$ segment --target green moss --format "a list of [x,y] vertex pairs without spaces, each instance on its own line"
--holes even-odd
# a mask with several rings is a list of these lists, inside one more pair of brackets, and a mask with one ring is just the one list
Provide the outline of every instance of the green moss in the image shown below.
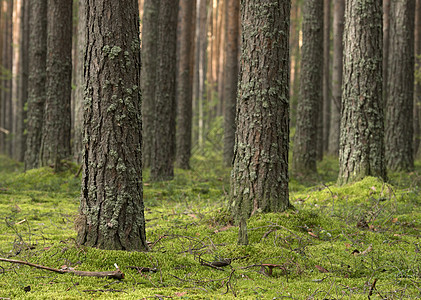
[[[191,171],[176,169],[174,181],[149,183],[149,169],[144,170],[144,195],[147,236],[151,252],[108,251],[77,246],[75,242],[76,233],[73,223],[79,206],[80,178],[73,178],[79,167],[70,164],[65,172],[55,173],[48,167],[22,173],[22,165],[0,156],[0,216],[4,221],[0,223],[0,256],[27,261],[55,268],[66,266],[85,271],[113,271],[116,263],[125,274],[125,279],[121,281],[52,273],[47,271],[1,262],[5,272],[0,285],[0,297],[21,299],[139,299],[161,295],[178,299],[233,299],[235,294],[238,299],[310,298],[319,299],[330,298],[367,299],[369,288],[375,277],[377,292],[390,299],[419,297],[420,257],[419,232],[421,228],[421,209],[418,195],[421,179],[418,175],[420,164],[416,165],[417,171],[410,174],[394,173],[390,175],[390,184],[386,184],[371,176],[356,183],[339,187],[334,184],[337,171],[334,158],[329,158],[319,164],[319,181],[315,178],[292,178],[291,201],[295,207],[282,213],[256,214],[247,221],[249,246],[237,246],[238,231],[228,210],[226,195],[229,185],[229,170],[218,163],[219,155],[211,152],[208,156],[193,156]],[[230,266],[219,270],[204,266],[200,262],[222,260],[228,258],[233,259]],[[263,273],[259,264],[279,264],[270,275]],[[157,272],[140,273],[128,266],[156,268]],[[352,255],[357,251],[362,253],[371,246],[365,255]],[[320,273],[322,267],[329,273]],[[32,291],[23,291],[29,285]],[[372,299],[380,296],[373,294]]]

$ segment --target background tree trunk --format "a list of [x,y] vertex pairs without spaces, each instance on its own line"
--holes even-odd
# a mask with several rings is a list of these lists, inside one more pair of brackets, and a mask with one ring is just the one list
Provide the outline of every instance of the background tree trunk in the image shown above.
[[330,126],[329,138],[328,153],[335,156],[339,155],[339,146],[340,132],[342,92],[343,50],[344,13],[345,11],[345,0],[334,0],[333,41],[333,50],[332,83],[332,99],[331,103]]
[[143,158],[143,167],[151,167],[154,138],[154,120],[155,94],[157,50],[158,22],[158,10],[160,0],[145,0],[144,3],[142,24],[142,49],[141,53],[142,57],[142,74],[141,78],[142,94],[142,116],[143,126],[142,130],[143,138],[143,148],[142,152]]
[[382,86],[383,92],[383,100],[386,104],[387,94],[388,67],[389,47],[389,43],[390,37],[389,39],[390,17],[390,4],[391,0],[382,0],[383,6],[383,88]]
[[300,95],[297,112],[297,122],[293,152],[293,168],[294,172],[305,173],[312,173],[316,172],[317,145],[317,131],[324,127],[319,125],[321,120],[319,118],[321,104],[323,100],[322,95],[323,54],[323,0],[317,0],[313,1],[304,1],[303,8],[303,22],[302,26],[303,34],[302,57],[300,75]]
[[[283,211],[289,206],[288,181],[289,109],[289,29],[290,1],[268,0],[264,6],[257,0],[243,0],[241,8],[242,40],[241,61],[237,102],[237,128],[235,140],[234,163],[231,175],[230,210],[240,224],[239,244],[247,244],[247,239],[245,224],[245,220],[254,213]],[[260,30],[260,35],[254,34]]]
[[343,76],[342,112],[339,163],[340,169],[338,183],[343,184],[361,179],[366,176],[376,176],[386,180],[386,172],[384,156],[384,138],[382,87],[382,10],[381,3],[377,0],[347,0],[345,11],[344,50],[345,54]]
[[226,166],[231,166],[233,157],[235,138],[235,133],[236,127],[235,120],[237,93],[238,69],[238,53],[239,49],[238,45],[239,25],[240,0],[227,0],[227,18],[225,61],[223,98],[225,103],[224,126],[224,155],[223,159]]
[[100,1],[90,0],[86,4],[86,23],[88,29],[84,59],[86,88],[85,92],[84,127],[84,158],[80,215],[76,222],[78,229],[77,243],[84,245],[104,249],[127,250],[147,250],[142,187],[141,148],[141,116],[140,111],[141,99],[139,86],[140,80],[140,49],[138,4],[136,0],[110,0]]
[[[419,157],[419,148],[421,136],[420,120],[421,98],[421,78],[417,78],[415,83],[414,94],[414,154],[414,158]],[[421,67],[421,0],[416,0],[415,19],[414,47],[415,61],[415,65],[418,69],[418,74],[421,75],[420,71]]]
[[72,1],[48,0],[47,47],[47,66],[46,89],[47,95],[45,105],[43,129],[43,133],[40,157],[42,166],[53,165],[56,170],[60,168],[61,159],[69,158],[71,153],[70,142],[71,120],[70,102],[71,98],[71,82],[72,60],[71,52],[72,46]]
[[331,20],[331,0],[324,0],[324,18],[323,25],[324,23],[323,38],[323,107],[323,119],[321,123],[323,124],[322,132],[323,140],[323,151],[319,151],[318,159],[321,160],[323,157],[323,153],[327,152],[329,139],[330,125],[331,96],[331,92],[330,59],[330,42]]
[[393,170],[399,170],[410,171],[414,168],[413,145],[413,100],[414,78],[414,24],[415,0],[408,0],[404,1],[391,1],[390,12],[390,37],[388,65],[388,85],[386,107],[386,158],[387,166]]
[[27,146],[25,156],[25,168],[26,170],[38,167],[42,133],[42,127],[46,94],[45,86],[46,78],[46,65],[47,43],[47,0],[29,1],[30,9],[30,13],[29,28],[30,32],[29,51],[29,77],[28,88],[29,92],[28,105],[27,140]]
[[190,169],[190,164],[192,133],[192,65],[191,55],[193,55],[191,44],[194,44],[193,33],[191,29],[193,21],[194,0],[180,0],[180,8],[179,12],[180,24],[180,34],[178,38],[179,55],[177,87],[177,133],[176,142],[177,148],[176,155],[177,165],[183,169]]
[[151,180],[168,180],[173,178],[174,174],[174,165],[176,142],[175,122],[176,116],[176,105],[175,101],[176,93],[176,85],[175,81],[176,75],[176,46],[177,28],[178,0],[160,0],[158,27],[156,79],[155,102],[154,127],[154,138],[152,154],[151,176]]

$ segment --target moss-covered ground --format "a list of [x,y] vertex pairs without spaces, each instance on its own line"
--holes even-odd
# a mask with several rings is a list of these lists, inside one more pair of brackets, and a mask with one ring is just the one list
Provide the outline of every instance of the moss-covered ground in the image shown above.
[[[313,178],[291,177],[290,198],[294,208],[279,214],[257,214],[248,221],[250,245],[237,246],[237,230],[225,209],[229,184],[229,170],[221,167],[217,159],[194,157],[191,171],[176,170],[174,181],[155,183],[149,182],[147,169],[144,175],[144,199],[146,208],[147,236],[152,251],[146,253],[100,250],[76,246],[75,241],[74,219],[78,208],[80,178],[74,178],[79,168],[70,164],[65,172],[56,174],[48,167],[23,173],[22,165],[0,156],[0,257],[25,261],[54,268],[65,267],[83,271],[114,271],[116,263],[125,275],[124,280],[117,280],[55,273],[23,265],[0,262],[0,298],[23,299],[227,299],[235,298],[242,299],[410,299],[421,298],[421,202],[420,198],[421,166],[417,165],[416,171],[410,174],[400,173],[389,174],[390,180],[388,184],[370,177],[354,184],[341,187],[336,186],[337,163],[335,159],[325,159],[319,166],[319,175]],[[231,258],[231,265],[218,268],[207,267],[206,262],[222,261]],[[130,267],[150,268],[151,272],[141,272]],[[274,264],[275,268],[262,267],[263,264]]]

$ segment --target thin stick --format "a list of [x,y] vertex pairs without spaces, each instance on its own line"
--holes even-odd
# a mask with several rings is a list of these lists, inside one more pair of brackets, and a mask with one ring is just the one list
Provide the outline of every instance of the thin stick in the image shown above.
[[82,271],[67,269],[57,269],[44,266],[31,263],[23,261],[17,260],[8,259],[4,258],[0,258],[0,261],[2,261],[6,262],[27,265],[36,268],[50,271],[62,274],[67,273],[72,273],[79,276],[84,276],[97,277],[101,278],[104,277],[116,279],[124,279],[124,273],[122,273],[118,268],[116,271],[94,272],[86,271]]

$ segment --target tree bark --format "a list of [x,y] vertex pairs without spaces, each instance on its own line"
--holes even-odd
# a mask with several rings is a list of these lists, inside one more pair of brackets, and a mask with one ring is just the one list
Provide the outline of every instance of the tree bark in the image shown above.
[[343,78],[342,111],[339,161],[340,165],[338,183],[343,184],[361,179],[365,176],[375,176],[386,180],[386,172],[384,156],[384,138],[382,87],[382,12],[381,3],[377,0],[348,0],[345,9],[344,52],[346,54],[344,59]]
[[177,132],[176,143],[177,147],[176,154],[177,165],[183,169],[190,169],[190,164],[192,133],[192,62],[191,57],[193,53],[191,45],[194,43],[193,33],[191,29],[193,20],[194,0],[180,0],[180,8],[179,12],[180,24],[180,34],[178,38],[179,52],[177,88]]
[[148,250],[145,234],[145,225],[142,184],[141,147],[142,140],[141,131],[140,59],[139,20],[137,0],[103,1],[88,0],[85,4],[85,13],[87,29],[84,66],[85,91],[84,108],[84,154],[82,188],[80,214],[76,221],[78,232],[77,243],[87,246],[113,250]]
[[42,166],[53,165],[55,170],[61,169],[61,160],[69,158],[71,152],[70,143],[71,121],[70,100],[71,102],[71,83],[72,61],[71,51],[72,47],[72,1],[48,0],[47,47],[47,57],[46,98],[44,115],[43,132],[40,157]]
[[330,125],[331,96],[331,87],[330,64],[330,42],[331,20],[331,0],[324,0],[324,18],[323,25],[324,23],[323,38],[323,122],[322,120],[323,128],[322,132],[323,140],[322,146],[323,144],[322,152],[319,153],[319,160],[323,159],[323,153],[327,152],[329,139]]
[[[421,102],[421,78],[419,77],[415,80],[414,97],[414,157],[415,159],[419,155],[419,148],[421,136],[420,116]],[[414,47],[415,61],[415,65],[418,69],[417,74],[421,75],[421,21],[421,0],[416,0],[415,19]]]
[[237,127],[234,152],[234,163],[231,175],[230,209],[234,217],[240,224],[239,244],[247,244],[246,224],[245,220],[252,215],[259,212],[276,212],[283,211],[289,206],[288,181],[289,109],[289,29],[290,1],[266,0],[265,5],[261,5],[259,0],[243,0],[241,8],[242,40],[240,70],[237,103]]
[[388,67],[389,47],[390,40],[389,36],[390,26],[390,4],[391,0],[382,0],[383,6],[383,84],[382,88],[383,90],[383,100],[386,104],[387,94]]
[[25,170],[39,167],[39,157],[42,133],[42,127],[46,94],[45,86],[46,78],[46,65],[47,43],[47,0],[40,1],[30,1],[30,24],[29,28],[30,32],[29,51],[29,74],[28,91],[29,89],[28,108],[27,137],[27,146],[25,156]]
[[154,109],[156,76],[157,58],[156,54],[157,50],[158,22],[158,16],[159,0],[145,0],[144,5],[142,32],[142,48],[141,52],[142,58],[142,74],[141,78],[142,94],[142,118],[143,149],[142,147],[143,163],[144,168],[150,167],[152,162],[152,155],[154,139]]
[[235,133],[236,127],[235,120],[237,93],[238,69],[238,53],[239,49],[238,45],[239,25],[240,0],[228,0],[227,9],[226,49],[225,52],[226,60],[225,58],[224,82],[223,97],[225,102],[224,125],[224,164],[231,167],[233,158],[235,139]]
[[389,46],[387,92],[386,129],[386,160],[388,168],[395,170],[411,171],[414,167],[413,146],[413,101],[414,79],[414,24],[415,0],[398,1],[392,0],[390,10],[390,42]]
[[300,75],[300,95],[297,112],[297,122],[293,152],[293,171],[299,173],[316,173],[316,163],[318,147],[318,131],[324,127],[319,125],[321,120],[319,119],[320,109],[323,101],[322,92],[323,56],[323,0],[316,0],[314,1],[305,1],[303,5],[303,21],[302,28],[303,34],[302,57]]
[[333,40],[332,85],[332,94],[329,138],[328,153],[331,155],[338,156],[339,152],[340,129],[341,115],[342,79],[343,63],[343,40],[344,22],[345,0],[334,0]]
[[157,50],[156,82],[155,99],[154,130],[154,138],[152,155],[151,176],[151,180],[155,181],[172,179],[174,175],[174,166],[176,142],[175,122],[176,116],[176,85],[175,81],[176,75],[176,47],[177,25],[178,0],[160,0],[159,11]]

